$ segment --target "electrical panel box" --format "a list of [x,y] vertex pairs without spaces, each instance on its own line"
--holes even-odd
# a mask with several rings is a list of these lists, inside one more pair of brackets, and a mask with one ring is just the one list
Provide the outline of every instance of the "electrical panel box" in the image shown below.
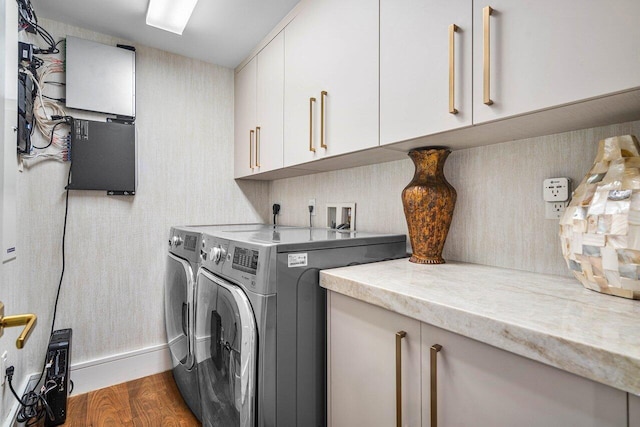
[[66,40],[66,107],[129,117],[135,117],[135,51],[128,48],[110,46],[73,37],[67,35]]
[[103,122],[75,119],[72,124],[71,141],[71,154],[72,160],[70,189],[77,190],[104,190],[111,195],[134,195],[137,187],[135,125],[107,122]]

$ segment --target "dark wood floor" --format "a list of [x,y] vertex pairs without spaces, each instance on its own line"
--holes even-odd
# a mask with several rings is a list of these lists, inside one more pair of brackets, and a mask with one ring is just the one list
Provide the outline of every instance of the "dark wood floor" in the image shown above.
[[63,426],[84,427],[108,427],[131,426],[160,427],[159,426],[193,427],[201,425],[185,404],[175,384],[172,374],[168,371],[163,373],[87,393],[82,395],[72,396],[68,402],[67,422]]

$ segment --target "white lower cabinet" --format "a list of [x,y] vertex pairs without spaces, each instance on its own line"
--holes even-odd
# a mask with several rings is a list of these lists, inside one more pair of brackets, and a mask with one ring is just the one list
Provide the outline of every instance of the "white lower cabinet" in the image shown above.
[[640,397],[633,395],[629,394],[629,427],[640,427]]
[[[628,422],[626,393],[473,340],[334,292],[328,294],[328,425],[334,427],[371,426],[397,426],[396,395],[396,361],[400,360],[402,426],[449,427],[626,427]],[[636,409],[631,406],[631,427],[640,427],[640,402],[636,396],[630,396]],[[436,372],[435,380],[437,419],[431,417],[432,369]],[[400,343],[400,359],[396,358],[395,337],[399,330],[407,333]],[[440,350],[434,353],[430,348],[437,345]],[[432,354],[436,365],[432,367]]]
[[[402,398],[402,426],[420,426],[420,322],[333,292],[328,293],[328,425],[335,427],[387,427],[396,425],[396,361],[401,360]],[[396,358],[396,333],[402,331],[407,334],[400,340],[401,356]]]
[[[422,354],[423,426],[554,427],[614,427],[627,426],[626,393],[462,336],[422,323]],[[431,420],[431,347],[435,344],[443,346],[436,356],[437,423]]]

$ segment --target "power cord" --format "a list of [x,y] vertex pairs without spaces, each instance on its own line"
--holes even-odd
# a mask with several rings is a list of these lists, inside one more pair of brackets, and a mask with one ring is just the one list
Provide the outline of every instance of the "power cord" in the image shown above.
[[21,399],[17,394],[13,386],[12,381],[15,367],[11,366],[6,369],[6,375],[10,390],[19,403],[20,407],[16,419],[19,423],[26,423],[25,426],[35,426],[46,414],[50,419],[54,419],[54,415],[52,410],[48,404],[45,397],[47,393],[57,387],[56,381],[50,381],[41,389],[40,393],[36,393],[34,389],[25,393]]
[[314,210],[314,206],[313,205],[309,205],[308,207],[309,211],[309,225],[311,229],[312,227],[312,215]]
[[273,219],[273,225],[277,225],[277,223],[276,219],[278,214],[279,214],[280,208],[280,204],[275,203],[275,204],[272,205]]

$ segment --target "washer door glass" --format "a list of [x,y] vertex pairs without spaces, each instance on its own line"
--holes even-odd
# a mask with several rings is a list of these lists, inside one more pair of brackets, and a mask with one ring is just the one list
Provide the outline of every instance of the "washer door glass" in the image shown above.
[[198,362],[198,380],[202,402],[202,419],[204,426],[247,427],[255,425],[255,393],[257,349],[257,334],[255,318],[248,298],[240,288],[201,269],[197,279],[195,332],[196,346],[196,358]]
[[190,310],[189,295],[193,288],[193,275],[192,270],[188,262],[169,253],[166,269],[165,280],[165,325],[167,338],[171,353],[173,366],[182,365],[189,369],[193,368],[194,360],[189,337],[190,319]]

